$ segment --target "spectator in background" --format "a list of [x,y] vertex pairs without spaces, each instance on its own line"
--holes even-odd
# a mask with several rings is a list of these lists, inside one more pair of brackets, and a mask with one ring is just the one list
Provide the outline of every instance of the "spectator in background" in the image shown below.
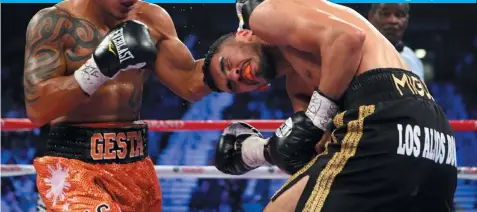
[[33,193],[35,185],[35,181],[34,181],[32,176],[27,175],[23,175],[18,177],[13,178],[13,184],[15,195],[17,198],[17,202],[18,202],[21,209],[26,212],[27,211],[31,208],[35,208],[35,204],[37,200],[35,194]]
[[422,61],[415,55],[413,50],[404,44],[403,40],[403,36],[406,29],[408,25],[410,8],[410,4],[372,4],[370,10],[368,14],[368,20],[391,42],[396,48],[400,53],[402,57],[408,65],[411,70],[423,80],[424,80],[424,74]]
[[203,181],[199,181],[199,187],[192,193],[191,200],[189,204],[189,210],[192,212],[196,212],[203,211],[201,212],[217,211],[218,205],[219,205],[218,201],[216,204],[216,200],[218,197],[218,195],[213,195],[213,191],[211,191],[211,186],[209,181],[207,180],[201,180]]
[[222,190],[221,193],[220,200],[220,204],[218,208],[218,211],[221,212],[231,212],[233,211],[231,206],[230,205],[231,200],[230,199],[229,194],[226,190]]
[[[44,124],[46,125],[41,126],[39,132],[39,136],[36,136],[33,140],[33,144],[36,148],[36,151],[33,159],[41,157],[43,157],[47,150],[47,146],[46,144],[48,137],[49,131],[51,126],[50,123]],[[38,206],[38,212],[41,212],[46,211],[46,207],[39,194],[37,186],[35,184],[34,189],[34,191],[36,196],[36,200],[31,202],[35,202]]]
[[3,179],[2,177],[2,182],[1,189],[2,193],[1,200],[1,207],[0,211],[9,212],[22,212],[22,209],[21,209],[14,192],[14,188],[12,183],[10,180],[11,178],[6,179],[8,178]]

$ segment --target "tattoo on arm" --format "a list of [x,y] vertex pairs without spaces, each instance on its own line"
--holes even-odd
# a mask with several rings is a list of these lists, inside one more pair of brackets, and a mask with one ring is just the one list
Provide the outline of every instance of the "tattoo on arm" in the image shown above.
[[39,12],[32,18],[27,28],[25,52],[24,77],[24,82],[25,100],[27,104],[36,102],[40,97],[36,90],[37,85],[42,82],[53,77],[56,73],[62,61],[61,50],[62,46],[60,40],[64,34],[64,25],[69,22],[69,18],[66,13],[48,8]]
[[[66,12],[58,8],[47,8],[37,13],[31,20],[27,28],[26,37],[24,73],[24,86],[25,100],[26,104],[31,104],[40,99],[40,94],[37,87],[40,83],[55,77],[65,75],[67,61],[74,62],[78,62],[86,59],[91,56],[90,52],[86,55],[77,55],[74,53],[77,48],[88,49],[94,49],[101,40],[103,36],[94,25],[86,20],[75,18]],[[72,49],[65,52],[65,48],[64,43],[66,38],[71,42]]]

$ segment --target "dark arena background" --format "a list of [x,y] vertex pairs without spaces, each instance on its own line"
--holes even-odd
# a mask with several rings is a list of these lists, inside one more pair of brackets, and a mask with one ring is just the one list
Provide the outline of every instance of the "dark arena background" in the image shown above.
[[[404,42],[423,63],[424,77],[429,89],[450,120],[477,120],[477,4],[412,4],[410,8],[409,26],[405,32]],[[161,170],[158,174],[163,192],[163,203],[164,211],[221,211],[262,211],[272,194],[284,183],[285,179],[225,179],[220,175],[214,179],[200,177],[210,171],[212,175],[219,173],[204,167],[213,165],[214,148],[221,131],[155,132],[151,130],[149,137],[149,154],[156,165],[167,166],[178,166],[169,175],[177,174],[161,180]],[[288,118],[293,112],[284,85],[284,79],[275,80],[267,91],[236,95],[214,93],[193,104],[188,103],[174,94],[161,84],[155,77],[151,77],[144,86],[144,93],[142,97],[141,120],[219,120],[242,119],[271,120]],[[24,59],[25,33],[28,22],[37,11],[54,4],[1,4],[1,11],[1,109],[2,119],[26,118],[22,79]],[[37,129],[28,131],[8,130],[1,130],[1,159],[2,167],[1,190],[1,212],[36,211],[37,199],[35,175],[27,170],[22,174],[22,166],[2,166],[6,165],[30,165],[45,143],[44,130]],[[188,47],[197,59],[203,57],[214,40],[224,33],[235,31],[238,25],[234,4],[169,4],[159,4],[171,15],[180,38]],[[457,163],[459,167],[477,167],[477,134],[474,128],[468,126],[466,131],[456,131]],[[477,173],[459,179],[454,204],[454,211],[477,211]],[[347,4],[352,8],[358,11],[367,18],[370,4]],[[196,166],[196,169],[185,169],[181,171],[181,166]],[[182,175],[194,175],[186,172],[196,172],[198,177]]]

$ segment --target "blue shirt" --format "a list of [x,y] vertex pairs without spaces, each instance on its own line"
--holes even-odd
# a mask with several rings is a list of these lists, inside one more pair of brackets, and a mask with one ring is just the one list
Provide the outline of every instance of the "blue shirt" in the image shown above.
[[413,73],[414,73],[419,76],[421,80],[424,80],[424,73],[422,61],[416,56],[413,50],[406,46],[405,45],[402,52],[400,52],[401,56],[407,64]]

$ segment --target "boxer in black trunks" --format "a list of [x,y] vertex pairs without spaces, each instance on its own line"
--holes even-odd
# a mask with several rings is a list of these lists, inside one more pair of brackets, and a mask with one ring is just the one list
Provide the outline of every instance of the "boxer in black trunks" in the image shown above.
[[[245,27],[250,29],[223,36],[212,45],[204,63],[205,82],[214,90],[236,93],[251,91],[269,83],[274,78],[285,75],[287,79],[287,90],[295,111],[270,138],[263,138],[257,130],[245,123],[233,123],[226,128],[217,145],[215,166],[224,173],[239,175],[266,163],[274,164],[292,175],[282,188],[271,199],[264,211],[334,211],[341,212],[354,211],[451,211],[457,178],[455,140],[450,125],[441,108],[434,101],[425,84],[414,74],[410,72],[394,47],[384,36],[354,10],[327,1],[307,0],[270,0],[264,1],[248,0],[239,4]],[[332,132],[324,151],[317,155],[313,148],[326,132]]]

